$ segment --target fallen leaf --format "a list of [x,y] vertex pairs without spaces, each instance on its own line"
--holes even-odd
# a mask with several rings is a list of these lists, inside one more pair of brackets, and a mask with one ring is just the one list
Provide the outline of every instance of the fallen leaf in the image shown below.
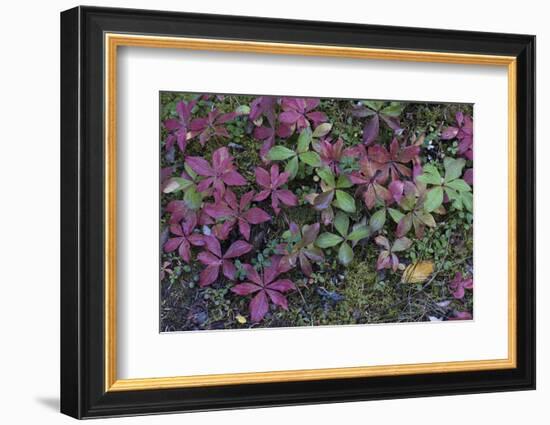
[[431,261],[419,261],[411,264],[407,266],[403,274],[401,282],[404,283],[421,283],[427,280],[434,270],[434,263]]
[[247,323],[247,319],[243,316],[239,314],[236,317],[237,322],[241,324],[243,324]]

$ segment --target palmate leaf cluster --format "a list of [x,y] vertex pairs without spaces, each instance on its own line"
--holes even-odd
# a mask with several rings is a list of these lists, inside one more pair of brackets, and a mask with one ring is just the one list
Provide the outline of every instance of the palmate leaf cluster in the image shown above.
[[[162,124],[161,217],[164,278],[172,282],[178,278],[191,283],[187,292],[223,288],[223,302],[231,311],[238,311],[239,323],[259,324],[279,309],[290,311],[299,300],[302,311],[310,308],[304,296],[331,267],[341,271],[358,262],[370,261],[369,268],[380,274],[398,274],[418,255],[414,240],[445,225],[448,216],[473,212],[473,153],[468,143],[474,140],[468,126],[472,117],[458,110],[455,123],[450,117],[438,122],[424,117],[422,122],[414,122],[420,105],[397,102],[279,97],[188,95],[174,94],[164,104]],[[242,310],[242,301],[248,302],[248,312]],[[173,273],[185,266],[187,272]],[[455,147],[462,142],[460,153]]]

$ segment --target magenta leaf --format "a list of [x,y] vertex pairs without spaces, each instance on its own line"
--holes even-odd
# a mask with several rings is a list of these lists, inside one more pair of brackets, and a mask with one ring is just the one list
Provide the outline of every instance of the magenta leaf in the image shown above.
[[184,152],[187,144],[189,125],[192,110],[196,104],[196,100],[193,100],[187,103],[183,101],[178,102],[176,106],[176,111],[178,115],[178,119],[169,119],[164,122],[165,128],[170,132],[166,141],[166,149],[171,150],[176,141],[180,150]]
[[208,162],[204,158],[198,157],[193,157],[189,156],[186,158],[186,162],[192,170],[196,173],[201,176],[214,176],[215,172]]
[[250,303],[250,307],[251,319],[253,322],[257,322],[261,321],[264,317],[268,310],[268,301],[265,290],[261,290],[253,298]]
[[270,220],[271,216],[263,210],[259,208],[255,207],[250,209],[244,213],[243,218],[248,222],[252,224],[259,224]]
[[226,147],[221,147],[214,152],[212,158],[212,166],[203,157],[186,157],[186,164],[197,174],[206,178],[199,182],[197,189],[200,193],[208,190],[211,186],[214,190],[214,198],[221,198],[225,192],[225,185],[232,186],[241,186],[246,184],[246,180],[235,169],[233,162],[233,158]]
[[245,296],[250,294],[257,293],[250,302],[249,307],[252,322],[259,322],[264,318],[269,309],[269,299],[274,304],[286,309],[288,308],[288,302],[284,294],[289,291],[296,289],[294,283],[288,279],[275,280],[280,273],[279,264],[279,260],[276,256],[270,258],[271,265],[263,269],[262,275],[259,274],[256,269],[249,264],[244,264],[243,267],[249,280],[250,281],[238,284],[231,288],[231,291],[236,294]]
[[234,112],[223,114],[218,110],[214,108],[206,117],[196,118],[189,123],[189,127],[190,131],[189,138],[193,138],[199,136],[199,141],[202,146],[214,136],[225,138],[229,137],[229,134],[224,126],[227,122],[236,118],[238,114]]
[[222,258],[226,259],[230,259],[239,257],[249,252],[253,249],[252,245],[244,241],[236,241],[230,246]]
[[377,114],[370,118],[367,122],[363,130],[363,142],[365,145],[369,145],[373,143],[377,138],[379,134],[379,118]]
[[260,167],[256,167],[255,172],[257,182],[264,190],[260,191],[254,198],[255,201],[265,201],[270,195],[272,199],[271,205],[276,215],[280,213],[279,202],[280,202],[287,206],[294,206],[298,205],[298,198],[293,193],[286,189],[278,189],[288,181],[289,175],[287,172],[279,173],[279,164],[273,164],[269,172]]
[[209,265],[200,273],[200,277],[199,284],[202,288],[203,287],[210,285],[215,282],[219,275],[219,271],[220,267],[219,265]]

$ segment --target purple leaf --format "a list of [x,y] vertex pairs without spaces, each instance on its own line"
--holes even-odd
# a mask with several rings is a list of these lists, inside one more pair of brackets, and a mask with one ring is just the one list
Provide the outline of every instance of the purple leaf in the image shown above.
[[284,204],[288,206],[294,206],[298,205],[298,198],[289,190],[278,190],[274,192],[279,200]]
[[236,285],[231,288],[231,291],[239,295],[245,296],[253,293],[258,291],[262,288],[261,287],[255,284],[249,283],[243,283]]
[[204,158],[198,157],[194,157],[188,156],[185,161],[193,171],[197,173],[198,175],[210,177],[215,175],[214,171],[208,162]]
[[219,265],[222,263],[221,262],[220,258],[208,252],[204,251],[198,254],[197,259],[203,264],[208,266],[213,265]]
[[270,220],[271,216],[263,210],[259,208],[255,207],[254,207],[245,212],[243,217],[247,221],[252,224],[259,224]]
[[231,261],[225,260],[224,259],[222,266],[224,276],[230,280],[235,280],[236,273],[236,269],[234,265]]
[[215,282],[218,277],[219,273],[220,266],[218,265],[208,265],[200,274],[199,286],[204,287],[209,285]]
[[449,140],[454,138],[457,136],[459,129],[455,127],[448,127],[444,129],[441,134],[441,139],[445,140]]
[[363,130],[363,142],[365,145],[369,145],[375,141],[378,136],[379,132],[379,120],[378,113],[368,120]]
[[266,291],[269,297],[274,304],[278,305],[284,309],[284,310],[288,310],[288,303],[286,297],[282,294],[280,292],[268,289],[266,289]]
[[242,186],[247,184],[247,182],[245,178],[240,174],[236,171],[229,171],[222,176],[223,181],[229,186]]
[[264,317],[268,310],[268,302],[267,297],[265,291],[261,291],[251,300],[250,305],[251,319],[253,322],[257,322],[261,321]]
[[241,256],[249,252],[253,249],[252,245],[244,241],[236,241],[230,246],[224,255],[223,258],[227,259],[236,258]]

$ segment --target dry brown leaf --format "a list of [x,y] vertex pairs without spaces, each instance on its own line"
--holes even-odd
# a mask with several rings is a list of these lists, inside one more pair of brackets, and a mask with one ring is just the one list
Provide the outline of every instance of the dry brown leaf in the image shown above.
[[434,271],[434,263],[431,261],[419,261],[411,264],[407,266],[402,276],[401,283],[420,283],[425,282]]

